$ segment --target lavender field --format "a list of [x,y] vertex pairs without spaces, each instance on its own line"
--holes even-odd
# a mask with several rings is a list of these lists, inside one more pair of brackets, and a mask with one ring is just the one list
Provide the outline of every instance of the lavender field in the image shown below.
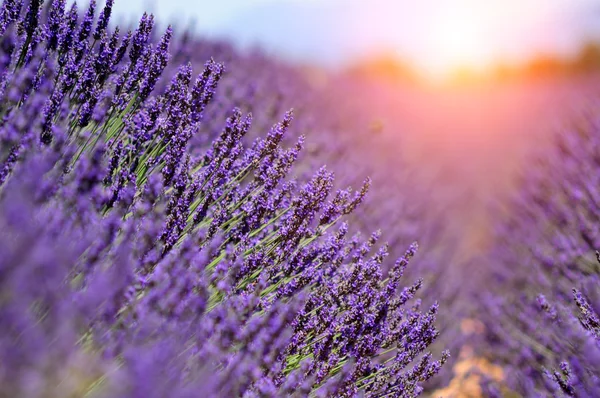
[[79,5],[63,0],[3,0],[0,13],[0,397],[562,397],[600,397],[600,198],[597,173],[600,162],[600,72],[436,86],[286,61],[258,49],[242,49],[225,40],[209,39],[178,25],[168,26],[147,12],[133,25],[116,26],[112,1]]

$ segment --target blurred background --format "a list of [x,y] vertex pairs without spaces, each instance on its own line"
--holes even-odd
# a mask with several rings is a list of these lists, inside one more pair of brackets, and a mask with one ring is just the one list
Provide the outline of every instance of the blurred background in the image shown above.
[[194,30],[204,36],[229,39],[240,46],[258,45],[275,55],[294,61],[338,68],[372,58],[394,58],[425,78],[440,80],[468,70],[474,73],[507,73],[506,69],[537,63],[549,68],[553,62],[590,61],[590,52],[598,51],[593,42],[600,37],[600,4],[594,0],[490,0],[485,2],[474,0],[425,0],[417,2],[402,0],[224,0],[220,2],[180,0],[129,0],[116,3],[116,14],[126,20],[133,20],[144,11],[150,11],[159,16],[159,20],[192,25]]

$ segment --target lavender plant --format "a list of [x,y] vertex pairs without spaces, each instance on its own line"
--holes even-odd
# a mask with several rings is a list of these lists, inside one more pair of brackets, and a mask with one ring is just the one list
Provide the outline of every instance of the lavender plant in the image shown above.
[[[523,177],[520,192],[516,195],[510,208],[512,213],[507,222],[499,223],[497,231],[497,244],[492,254],[497,261],[494,268],[497,285],[492,294],[484,299],[490,315],[487,319],[489,350],[501,354],[495,358],[504,364],[508,374],[506,384],[526,396],[541,395],[589,397],[600,395],[600,341],[598,333],[598,289],[600,261],[596,251],[600,242],[596,222],[599,215],[597,184],[598,150],[597,114],[590,112],[579,123],[557,135],[552,145],[536,156],[537,161]],[[516,296],[507,291],[520,291]]]
[[[422,288],[422,297],[425,305],[432,306],[437,299],[453,309],[439,313],[437,324],[443,329],[445,338],[438,342],[440,349],[451,346],[453,350],[462,344],[456,320],[466,311],[457,304],[457,296],[464,294],[459,275],[453,269],[460,260],[456,255],[459,245],[447,238],[459,236],[448,231],[448,214],[456,214],[456,209],[447,204],[458,202],[452,198],[441,203],[436,200],[439,196],[439,185],[434,178],[407,164],[398,153],[403,144],[398,142],[405,127],[398,121],[386,119],[385,129],[387,133],[375,133],[369,127],[373,118],[373,109],[365,107],[364,103],[384,96],[377,90],[375,95],[370,84],[358,81],[348,76],[337,76],[321,70],[308,70],[274,60],[257,50],[245,51],[237,50],[228,43],[198,40],[189,32],[175,42],[174,62],[201,62],[208,57],[226,60],[228,67],[219,84],[213,101],[207,105],[204,121],[190,143],[193,150],[203,151],[211,138],[217,136],[221,127],[219,122],[227,117],[230,109],[237,106],[245,112],[253,112],[253,123],[245,137],[248,141],[259,136],[270,127],[271,120],[284,112],[293,105],[296,117],[283,140],[291,146],[300,135],[306,135],[306,147],[300,154],[301,160],[291,173],[297,176],[306,176],[324,163],[336,174],[336,185],[343,187],[361,184],[363,175],[370,175],[372,182],[369,193],[359,208],[345,216],[352,234],[358,231],[382,231],[381,240],[389,242],[390,247],[406,247],[416,239],[424,249],[413,260],[405,275],[410,281],[422,276],[427,282]],[[388,271],[394,264],[394,259],[389,257],[382,262],[383,271]],[[445,377],[438,376],[429,384],[446,385]]]
[[[436,374],[449,356],[445,351],[437,361],[427,349],[440,335],[435,326],[438,304],[424,306],[416,297],[423,280],[402,287],[402,275],[418,247],[414,243],[385,273],[382,265],[388,254],[387,243],[379,246],[380,234],[352,235],[345,220],[363,202],[371,183],[367,179],[359,190],[335,188],[333,173],[323,167],[313,174],[291,171],[305,142],[303,136],[290,143],[286,137],[294,116],[291,110],[261,138],[249,139],[253,116],[234,108],[218,130],[201,138],[204,128],[218,125],[209,108],[226,71],[223,64],[210,60],[197,72],[191,62],[170,66],[171,26],[156,40],[153,15],[144,14],[135,30],[123,32],[109,23],[113,2],[108,0],[100,12],[94,0],[83,12],[61,0],[23,2],[4,0],[0,13],[0,235],[0,348],[3,360],[0,369],[0,396],[353,396],[357,395],[414,397],[422,392],[422,384]],[[191,51],[184,38],[175,45],[175,58]]]

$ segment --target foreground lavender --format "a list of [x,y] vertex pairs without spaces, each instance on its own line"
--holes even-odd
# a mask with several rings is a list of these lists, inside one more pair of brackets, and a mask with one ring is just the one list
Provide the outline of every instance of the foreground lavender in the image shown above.
[[600,246],[598,220],[600,216],[598,178],[600,136],[597,113],[593,111],[584,116],[580,124],[559,134],[550,147],[543,149],[522,180],[521,191],[513,200],[508,220],[499,224],[497,232],[497,244],[492,255],[496,262],[494,268],[497,285],[492,294],[482,299],[490,316],[485,318],[488,330],[489,355],[506,366],[507,373],[506,382],[497,391],[510,388],[526,396],[550,395],[555,396],[593,397],[600,396],[600,257],[596,251]]
[[425,351],[439,334],[434,325],[438,304],[423,309],[415,296],[423,281],[402,288],[400,280],[417,247],[413,244],[385,275],[381,266],[388,253],[387,245],[377,246],[379,233],[364,237],[350,234],[345,219],[362,203],[369,187],[368,179],[359,190],[335,190],[333,174],[323,167],[312,176],[302,172],[290,173],[305,140],[285,145],[284,138],[293,118],[291,111],[262,138],[246,143],[253,117],[234,108],[217,135],[205,146],[194,144],[203,125],[216,123],[204,114],[224,73],[223,65],[210,60],[194,79],[193,64],[169,67],[170,27],[156,40],[153,33],[154,17],[145,14],[134,32],[109,29],[112,0],[96,16],[95,1],[83,13],[59,0],[44,5],[35,0],[23,5],[18,1],[3,1],[0,17],[0,146],[2,166],[0,173],[0,350],[3,360],[0,369],[0,396],[307,396],[416,396],[449,357],[445,352],[438,361]]

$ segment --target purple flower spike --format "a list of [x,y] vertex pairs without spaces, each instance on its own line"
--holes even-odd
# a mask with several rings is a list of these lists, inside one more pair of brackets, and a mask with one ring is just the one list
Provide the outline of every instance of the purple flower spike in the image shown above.
[[115,0],[107,0],[105,6],[101,12],[98,19],[97,23],[96,28],[93,34],[93,40],[100,40],[108,25],[112,10],[113,5]]

